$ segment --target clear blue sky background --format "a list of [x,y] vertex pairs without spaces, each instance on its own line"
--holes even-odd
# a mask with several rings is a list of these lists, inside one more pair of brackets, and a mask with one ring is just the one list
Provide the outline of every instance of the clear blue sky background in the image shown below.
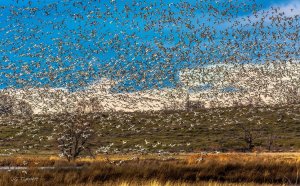
[[[200,46],[187,39],[198,29],[196,25],[204,24],[207,28],[211,27],[219,31],[234,24],[225,20],[231,16],[218,14],[210,18],[208,9],[198,10],[193,14],[189,14],[189,7],[185,8],[184,1],[175,0],[164,0],[162,5],[159,0],[145,2],[141,1],[123,0],[110,1],[100,0],[31,0],[6,0],[0,2],[0,88],[32,86],[42,86],[78,88],[86,86],[86,84],[105,77],[111,78],[120,81],[118,91],[125,87],[128,91],[154,88],[171,87],[176,85],[178,71],[183,68],[199,66],[203,63],[209,63],[213,60],[223,62],[227,55],[219,56],[222,49],[206,51],[205,53],[193,52],[197,49],[204,51],[203,47],[207,44],[210,49],[221,45],[222,33],[213,37],[213,42],[205,38]],[[280,7],[288,14],[300,14],[300,3],[296,0],[253,0],[258,5],[255,9],[259,12],[271,10],[271,7]],[[231,20],[246,17],[255,20],[254,12],[244,8],[238,9],[236,6],[237,13],[231,12],[234,16]],[[218,0],[219,2],[208,0],[206,6],[211,5],[218,10],[223,11],[228,5],[228,0]],[[264,53],[270,52],[259,48],[246,54],[253,59],[264,59]],[[168,16],[176,19],[183,18],[175,24],[160,22],[168,19],[166,12],[171,12],[175,14]],[[244,2],[246,6],[253,5],[253,1],[245,1],[233,0],[233,4],[237,6]],[[224,19],[223,23],[213,24],[214,20]],[[189,0],[188,4],[196,6],[195,1]],[[196,27],[196,28],[188,28],[187,22]],[[180,46],[172,53],[170,48]],[[273,24],[271,30],[279,32]],[[282,54],[290,49],[281,49]],[[168,52],[163,52],[162,48],[167,48]],[[178,10],[186,10],[182,14]],[[287,11],[294,8],[292,13]],[[153,14],[146,14],[147,10]],[[257,35],[252,37],[260,38]],[[148,8],[152,5],[152,9]]]

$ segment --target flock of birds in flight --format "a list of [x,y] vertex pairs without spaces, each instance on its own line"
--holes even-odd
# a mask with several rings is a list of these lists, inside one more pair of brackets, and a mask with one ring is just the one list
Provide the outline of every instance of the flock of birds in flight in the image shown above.
[[117,89],[131,90],[170,86],[174,86],[178,83],[176,77],[177,73],[182,69],[218,63],[248,63],[270,61],[285,61],[297,58],[299,53],[299,15],[295,14],[290,15],[285,12],[281,11],[279,7],[261,11],[257,1],[252,0],[247,3],[235,0],[226,1],[198,0],[191,3],[180,1],[169,2],[161,1],[148,2],[144,1],[102,1],[94,0],[84,1],[67,0],[60,2],[46,3],[42,1],[35,2],[31,1],[15,1],[16,5],[1,6],[0,22],[2,26],[0,30],[1,38],[1,80],[2,87],[50,86],[82,87],[94,80],[106,77],[122,81]]
[[[178,79],[178,75],[181,70],[217,64],[255,64],[291,62],[299,57],[299,41],[300,15],[296,14],[297,10],[291,9],[287,12],[282,10],[278,7],[272,7],[267,10],[256,0],[247,1],[231,0],[220,1],[212,0],[197,0],[190,2],[180,0],[176,1],[158,1],[149,2],[140,0],[128,1],[111,1],[90,0],[86,1],[66,0],[60,2],[32,1],[17,0],[13,3],[0,6],[1,11],[0,16],[0,57],[1,61],[0,72],[0,88],[9,88],[64,87],[71,90],[81,89],[96,80],[107,78],[119,82],[110,90],[118,93],[152,89],[158,89],[166,87],[176,88],[183,85]],[[214,73],[218,73],[218,67]]]
[[[273,7],[268,10],[264,10],[257,0],[242,1],[238,0],[196,0],[192,2],[187,2],[182,0],[170,1],[157,0],[150,2],[144,0],[120,1],[112,0],[108,1],[96,0],[79,1],[75,0],[65,0],[57,2],[16,0],[12,4],[0,5],[0,88],[13,88],[64,87],[74,91],[79,90],[96,80],[107,78],[119,82],[110,91],[121,92],[127,92],[168,87],[175,88],[182,86],[182,82],[178,81],[178,73],[184,69],[189,69],[217,64],[263,64],[267,62],[277,64],[291,62],[299,57],[300,51],[299,41],[300,17],[293,8],[286,12],[277,7]],[[137,134],[148,130],[147,124],[169,131],[175,119],[170,116],[160,115],[156,121],[149,120],[144,126],[133,124],[115,126],[108,122],[100,127],[105,131],[108,127],[109,133],[118,130],[121,134],[124,130]],[[24,141],[24,149],[28,150],[39,146],[44,140],[53,140],[52,135],[39,137],[38,132],[42,127],[32,121],[22,121],[8,121],[8,125],[21,129],[15,136],[11,136],[8,141],[28,133],[31,140],[36,139],[40,142],[28,147],[31,141]],[[158,149],[178,147],[182,148],[191,146],[191,142],[183,143],[169,143],[146,138],[131,148],[143,152],[150,148]],[[187,125],[180,116],[175,114],[176,123],[181,131],[192,130],[201,124],[196,120],[200,117],[195,111],[194,124]],[[106,152],[116,150],[114,142],[109,144],[99,147],[98,152]],[[121,123],[130,123],[132,119],[129,114],[122,117],[115,116]],[[208,120],[223,120],[221,116],[213,118],[207,112]],[[125,146],[130,142],[127,138],[119,142]],[[46,118],[35,118],[43,123]],[[161,120],[171,125],[161,125]],[[0,99],[0,109],[4,101]],[[102,136],[101,131],[97,131],[97,135]],[[216,75],[220,69],[215,68]],[[24,122],[32,124],[25,126]],[[37,133],[32,135],[28,131]]]

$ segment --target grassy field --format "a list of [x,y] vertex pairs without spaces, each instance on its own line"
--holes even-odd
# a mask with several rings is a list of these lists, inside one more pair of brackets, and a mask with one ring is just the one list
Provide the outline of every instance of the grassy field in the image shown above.
[[[289,185],[300,183],[300,153],[225,153],[223,154],[193,154],[167,155],[161,156],[156,154],[140,155],[99,155],[95,159],[83,158],[79,159],[75,162],[69,163],[65,160],[54,156],[12,156],[0,158],[0,166],[28,166],[29,170],[21,170],[3,171],[0,175],[0,185],[86,185],[167,185],[241,185],[276,184],[280,185],[284,184]],[[38,167],[49,166],[56,168],[49,170],[39,170]],[[66,169],[67,166],[80,166],[80,169]]]
[[[0,170],[0,185],[124,185],[214,185],[218,186],[237,185],[295,185],[300,183],[300,105],[290,105],[285,107],[263,108],[244,107],[213,109],[203,109],[188,111],[171,111],[139,113],[98,113],[74,116],[91,124],[95,132],[90,144],[96,158],[85,158],[85,154],[80,158],[70,163],[58,155],[56,126],[63,121],[68,121],[69,115],[21,117],[12,116],[8,117],[1,117],[0,126],[0,167],[27,167],[22,170]],[[246,135],[251,136],[254,148],[250,150],[246,141]]]
[[[95,131],[95,136],[92,141],[92,147],[95,153],[156,153],[212,151],[220,151],[224,152],[233,151],[243,151],[247,150],[247,145],[244,139],[245,135],[244,126],[253,137],[254,151],[296,151],[300,149],[300,105],[290,105],[290,106],[271,108],[258,108],[244,107],[197,110],[187,112],[185,111],[173,111],[138,113],[96,113],[77,116],[84,120],[91,122]],[[57,116],[35,116],[30,118],[14,117],[2,117],[0,123],[0,154],[57,154],[56,131],[53,130],[55,125],[65,120],[68,116],[64,115]]]

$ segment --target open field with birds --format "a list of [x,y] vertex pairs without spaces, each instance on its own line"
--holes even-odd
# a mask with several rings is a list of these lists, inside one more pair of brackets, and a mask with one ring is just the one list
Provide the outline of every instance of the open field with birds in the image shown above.
[[[77,121],[91,122],[95,132],[89,143],[92,154],[84,151],[74,160],[68,161],[58,148],[59,144],[57,140],[59,133],[57,125],[65,120],[69,121],[69,115],[51,116],[34,116],[29,118],[15,117],[2,117],[0,137],[1,142],[0,165],[0,185],[87,185],[213,185],[217,186],[242,185],[297,185],[300,181],[300,137],[300,117],[299,112],[300,106],[296,104],[282,107],[246,107],[207,109],[199,109],[187,111],[170,111],[142,113],[97,113],[82,115],[76,115]],[[253,142],[249,144],[249,136]]]
[[107,0],[0,0],[0,186],[174,186],[300,186],[300,0]]
[[[90,140],[90,145],[95,154],[100,153],[157,153],[201,152],[204,151],[229,152],[233,151],[246,152],[261,152],[300,151],[300,104],[295,104],[282,107],[242,107],[210,109],[201,109],[189,111],[175,111],[118,113],[96,113],[71,116],[75,117],[81,121],[90,122],[95,132],[93,136]],[[57,136],[59,132],[57,125],[70,117],[69,115],[57,115],[53,116],[35,116],[26,118],[13,116],[5,117],[1,117],[0,128],[0,154],[6,155],[23,154],[53,154],[58,153],[58,147]]]

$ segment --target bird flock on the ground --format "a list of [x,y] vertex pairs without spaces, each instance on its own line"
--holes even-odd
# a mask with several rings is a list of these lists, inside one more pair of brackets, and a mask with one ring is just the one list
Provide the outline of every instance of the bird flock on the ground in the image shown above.
[[[218,151],[227,144],[240,142],[243,135],[240,131],[239,125],[242,123],[244,127],[248,127],[249,131],[258,136],[254,141],[261,141],[268,142],[269,138],[277,138],[283,141],[288,135],[282,136],[283,130],[290,130],[289,134],[293,137],[292,133],[297,134],[297,127],[300,121],[299,105],[296,107],[270,108],[269,107],[255,108],[230,108],[231,115],[228,115],[228,109],[214,109],[206,111],[193,111],[199,115],[195,117],[193,113],[189,112],[157,112],[145,114],[141,113],[99,113],[88,116],[85,120],[94,123],[94,142],[93,149],[95,154],[112,153],[157,153],[161,154],[173,152],[190,152],[194,150],[208,149]],[[37,152],[51,152],[56,151],[56,140],[57,136],[62,137],[61,130],[57,130],[57,126],[65,122],[68,122],[72,116],[35,116],[30,119],[23,118],[7,117],[2,119],[0,127],[1,130],[0,135],[1,145],[0,154],[32,153]],[[204,146],[202,141],[206,141],[213,144],[217,147],[210,147]],[[206,140],[212,137],[212,141]],[[288,139],[297,141],[297,139],[292,139]],[[202,136],[205,134],[210,136]]]

